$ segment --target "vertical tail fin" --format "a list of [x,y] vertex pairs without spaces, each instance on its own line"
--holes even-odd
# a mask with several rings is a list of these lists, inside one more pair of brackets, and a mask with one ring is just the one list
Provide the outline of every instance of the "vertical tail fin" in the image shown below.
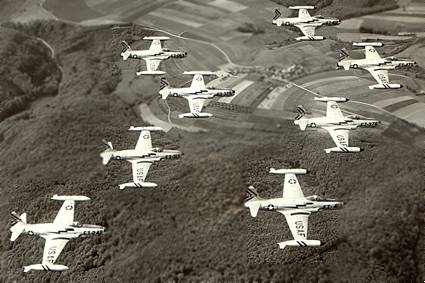
[[296,109],[298,113],[296,117],[295,116],[295,120],[298,120],[301,119],[304,115],[305,117],[306,111],[303,105],[298,105]]
[[278,19],[281,15],[281,12],[277,9],[276,8],[274,12],[275,12],[274,18],[273,16],[273,20],[274,20]]
[[162,77],[160,81],[160,88],[159,92],[162,98],[162,99],[166,99],[168,97],[169,93],[168,91],[164,91],[168,88],[169,88],[169,84],[166,78],[164,77]]
[[112,157],[113,153],[113,146],[111,142],[107,142],[106,140],[102,140],[102,141],[108,148],[100,154],[100,156],[102,159],[102,164],[106,166]]
[[130,51],[132,50],[130,46],[127,42],[123,40],[122,42],[121,40],[121,46],[122,44],[123,48],[121,52],[124,53],[122,52]]
[[24,230],[27,223],[27,215],[28,214],[24,213],[19,216],[18,215],[16,212],[12,212],[11,215],[12,222],[13,226],[9,229],[12,233],[10,241],[15,241]]
[[339,57],[338,61],[341,61],[347,58],[349,58],[349,54],[347,50],[344,48],[340,50]]
[[245,206],[249,208],[251,216],[254,217],[256,217],[257,216],[261,203],[257,201],[260,200],[261,200],[258,193],[254,187],[252,186],[250,186],[247,190],[247,195],[245,201]]

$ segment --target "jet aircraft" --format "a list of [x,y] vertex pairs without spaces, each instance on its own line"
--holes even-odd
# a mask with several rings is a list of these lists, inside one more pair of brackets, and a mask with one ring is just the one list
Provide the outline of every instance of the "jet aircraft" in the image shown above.
[[120,160],[126,160],[132,164],[133,180],[134,181],[118,185],[121,190],[127,187],[156,187],[157,184],[150,182],[145,182],[149,169],[153,162],[166,158],[167,159],[179,158],[181,156],[181,152],[177,150],[169,150],[156,147],[157,148],[152,148],[151,135],[150,131],[160,131],[163,129],[159,127],[136,127],[132,126],[128,129],[131,131],[139,131],[140,133],[135,149],[119,150],[115,150],[113,147],[111,142],[103,141],[108,148],[100,154],[103,165],[107,165],[111,159]]
[[63,249],[70,239],[81,237],[94,235],[103,233],[105,228],[98,225],[81,224],[78,222],[74,222],[74,217],[75,201],[86,201],[91,199],[85,196],[64,196],[54,195],[51,199],[56,200],[64,201],[57,215],[52,223],[31,224],[27,223],[27,214],[24,213],[19,216],[15,211],[11,213],[13,225],[10,229],[12,233],[10,241],[14,241],[23,233],[30,235],[37,235],[45,239],[45,243],[42,263],[30,265],[24,267],[24,273],[32,270],[47,271],[63,271],[69,268],[64,265],[55,264],[56,261]]
[[350,58],[349,53],[344,49],[340,51],[340,56],[339,61],[337,64],[337,68],[344,68],[345,70],[361,68],[368,71],[379,84],[369,86],[369,89],[397,89],[403,86],[399,84],[391,84],[389,81],[388,70],[392,70],[398,67],[405,66],[411,66],[416,65],[416,62],[408,59],[400,59],[393,57],[388,57],[382,58],[374,48],[377,47],[383,46],[383,44],[379,42],[365,42],[361,43],[353,43],[354,46],[365,47],[364,51],[365,55],[365,59],[354,59]]
[[302,169],[278,169],[270,168],[270,174],[284,174],[283,194],[281,198],[264,199],[260,197],[253,185],[248,188],[246,201],[244,205],[249,208],[252,217],[256,217],[259,210],[272,211],[276,211],[284,215],[294,238],[295,239],[278,243],[281,250],[288,246],[298,246],[302,247],[311,246],[321,246],[320,240],[307,240],[308,224],[308,218],[311,213],[317,212],[322,209],[337,209],[342,207],[343,203],[332,199],[325,199],[315,195],[305,197],[301,189],[301,187],[297,179],[296,174],[306,174],[308,170]]
[[348,143],[349,131],[358,127],[376,127],[381,121],[368,119],[361,119],[356,116],[344,116],[339,106],[336,102],[345,102],[349,99],[341,97],[315,97],[314,100],[327,102],[326,116],[322,117],[303,118],[305,111],[303,107],[299,106],[297,110],[299,113],[295,119],[294,123],[299,126],[302,131],[305,131],[307,127],[315,128],[320,127],[328,131],[337,147],[329,148],[325,149],[326,153],[335,152],[360,152],[362,149],[358,147],[349,147]]
[[140,71],[136,72],[136,75],[158,75],[165,74],[165,72],[158,69],[161,61],[166,60],[170,58],[183,58],[187,56],[187,52],[178,50],[171,50],[162,46],[161,41],[169,40],[169,37],[159,36],[153,36],[149,37],[144,37],[143,40],[152,40],[149,50],[132,50],[129,44],[125,41],[121,42],[123,49],[121,55],[124,61],[128,59],[141,59],[145,60],[147,69],[146,71]]
[[169,86],[169,84],[165,78],[161,78],[161,84],[159,93],[164,101],[169,96],[180,97],[184,97],[188,102],[190,110],[190,113],[184,113],[179,115],[179,118],[204,118],[211,117],[213,114],[201,112],[203,107],[206,99],[211,99],[214,97],[226,97],[235,95],[235,90],[224,88],[220,88],[206,87],[203,76],[206,75],[215,75],[215,72],[203,71],[191,71],[189,72],[184,72],[185,75],[193,75],[192,83],[191,83],[190,87],[178,88],[173,88]]
[[336,25],[340,24],[340,20],[335,18],[325,17],[319,15],[311,16],[308,10],[316,8],[313,6],[291,6],[287,9],[295,10],[299,10],[298,17],[288,18],[284,18],[281,13],[277,8],[275,11],[275,15],[272,21],[272,23],[280,27],[283,25],[288,26],[292,26],[296,27],[301,30],[304,35],[295,39],[298,40],[323,40],[326,38],[323,36],[315,36],[315,29],[324,25]]

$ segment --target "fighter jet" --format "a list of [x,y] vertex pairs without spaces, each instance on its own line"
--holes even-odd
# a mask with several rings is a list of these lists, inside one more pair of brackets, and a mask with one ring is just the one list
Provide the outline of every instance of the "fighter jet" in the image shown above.
[[295,119],[294,123],[299,126],[302,131],[306,130],[307,127],[315,128],[320,127],[328,131],[337,147],[324,149],[326,153],[335,152],[360,152],[362,149],[358,147],[349,147],[348,142],[349,130],[359,127],[376,127],[381,121],[366,119],[360,119],[354,116],[349,116],[345,117],[336,102],[345,102],[349,99],[341,97],[325,97],[317,98],[314,100],[327,102],[326,117],[303,118],[305,111],[301,105],[297,109],[299,113]]
[[15,211],[11,213],[13,225],[10,229],[12,233],[11,237],[11,241],[15,241],[21,233],[25,233],[29,235],[37,235],[46,239],[45,244],[42,263],[40,264],[35,264],[24,267],[24,273],[32,270],[47,271],[63,271],[68,269],[68,266],[55,264],[55,263],[61,252],[70,239],[98,234],[102,234],[106,228],[98,225],[81,224],[78,222],[74,222],[74,217],[75,201],[83,201],[90,200],[90,198],[83,196],[63,196],[55,195],[50,199],[64,201],[53,223],[27,224],[27,214],[24,213],[19,216]]
[[123,47],[121,54],[124,61],[128,59],[142,59],[146,61],[147,71],[142,71],[136,72],[136,75],[156,75],[165,74],[165,72],[158,70],[160,64],[162,60],[166,60],[170,58],[183,58],[187,56],[187,52],[178,50],[172,50],[165,48],[161,46],[161,41],[169,40],[169,37],[159,36],[153,36],[149,37],[144,37],[143,40],[152,40],[149,50],[132,50],[128,43],[124,41],[121,42]]
[[111,159],[120,160],[126,160],[132,164],[133,182],[121,184],[118,187],[122,190],[127,187],[156,187],[157,184],[149,182],[145,182],[149,169],[153,162],[158,161],[164,158],[169,159],[178,158],[181,156],[181,152],[176,150],[168,150],[156,147],[157,148],[152,148],[151,136],[150,131],[159,131],[164,129],[157,127],[136,127],[132,126],[128,129],[131,131],[140,131],[140,135],[137,142],[135,149],[119,150],[114,149],[111,142],[103,141],[108,148],[100,154],[103,165],[107,165]]
[[337,64],[337,68],[343,68],[348,71],[350,68],[357,69],[359,68],[364,69],[371,73],[373,77],[379,84],[369,86],[369,89],[397,89],[403,86],[399,84],[389,84],[388,70],[392,70],[397,67],[406,66],[411,66],[416,65],[416,62],[408,59],[398,59],[394,57],[388,57],[382,58],[378,53],[374,47],[379,47],[384,45],[379,42],[366,42],[362,43],[353,43],[354,46],[358,46],[365,47],[365,59],[354,59],[350,58],[348,52],[341,49],[339,61]]
[[335,18],[325,17],[319,15],[311,16],[307,10],[316,8],[313,6],[292,6],[287,9],[299,10],[298,17],[291,18],[287,18],[281,17],[281,13],[277,8],[275,11],[275,15],[272,21],[272,23],[280,27],[281,25],[290,26],[294,26],[300,29],[304,36],[298,37],[297,36],[296,40],[324,40],[325,37],[315,35],[315,29],[324,25],[340,25],[340,20]]
[[317,212],[321,209],[337,209],[342,207],[343,203],[330,199],[324,199],[316,195],[305,197],[297,180],[296,174],[306,174],[308,170],[302,169],[278,169],[270,168],[270,174],[284,174],[283,194],[282,198],[262,199],[252,185],[247,189],[247,198],[244,205],[249,208],[252,217],[256,217],[259,210],[276,211],[284,215],[294,238],[295,239],[278,243],[281,250],[288,246],[298,246],[302,247],[311,246],[320,246],[321,242],[317,240],[307,240],[308,222],[308,218],[312,212]]
[[180,88],[171,88],[169,84],[165,78],[161,78],[161,84],[159,93],[164,101],[169,96],[180,97],[184,97],[188,102],[190,110],[190,113],[179,114],[179,118],[204,118],[213,116],[209,113],[205,113],[201,112],[206,99],[210,99],[217,96],[220,97],[232,96],[235,94],[235,90],[223,88],[222,89],[218,88],[206,87],[204,80],[203,75],[215,75],[215,72],[203,71],[191,71],[189,72],[185,72],[182,74],[189,75],[193,75],[192,83],[191,83],[190,87]]

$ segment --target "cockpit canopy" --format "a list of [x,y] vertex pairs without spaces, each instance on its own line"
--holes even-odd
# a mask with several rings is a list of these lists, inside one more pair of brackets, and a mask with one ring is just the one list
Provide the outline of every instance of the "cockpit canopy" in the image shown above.
[[314,201],[318,201],[323,200],[323,198],[317,195],[314,195],[306,197],[307,200]]
[[84,225],[82,223],[78,222],[73,222],[71,226],[76,227],[81,227]]

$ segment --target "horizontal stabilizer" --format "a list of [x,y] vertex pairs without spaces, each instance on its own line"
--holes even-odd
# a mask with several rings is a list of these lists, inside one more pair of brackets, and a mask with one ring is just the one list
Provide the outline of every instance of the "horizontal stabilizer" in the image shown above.
[[325,149],[326,154],[327,153],[336,152],[344,153],[361,152],[362,150],[362,149],[358,147],[332,147],[334,148],[329,148]]
[[27,272],[32,270],[43,271],[64,271],[69,269],[67,266],[63,265],[53,265],[39,264],[35,264],[33,265],[25,266],[24,268],[24,272]]
[[167,73],[163,71],[139,71],[137,72],[136,73],[137,76],[144,75],[163,75]]
[[186,71],[182,74],[187,75],[195,75],[199,74],[202,75],[216,75],[216,72],[208,71]]
[[209,113],[184,113],[179,115],[179,118],[205,118],[212,117],[213,115]]
[[269,172],[269,173],[274,174],[306,174],[307,172],[307,170],[305,169],[279,169],[271,168]]
[[76,195],[70,196],[63,195],[61,196],[56,194],[50,199],[57,200],[65,201],[68,200],[81,201],[85,201],[90,200],[90,198],[85,196]]
[[278,243],[280,249],[284,249],[287,246],[306,247],[309,246],[320,246],[321,244],[322,243],[318,240],[289,240],[291,241],[286,241]]
[[121,184],[119,185],[119,189],[122,190],[126,188],[126,187],[135,188],[152,188],[157,187],[157,185],[156,183],[148,182],[136,183],[130,182],[132,183],[127,183]]
[[315,6],[291,6],[287,8],[293,10],[306,9],[308,10],[315,9]]
[[379,42],[353,42],[353,46],[364,47],[368,46],[379,47],[383,46],[383,43]]
[[327,39],[323,36],[300,36],[302,37],[297,37],[296,40],[299,41],[315,41],[315,40],[317,41]]
[[369,88],[370,89],[397,89],[402,88],[402,85],[398,84],[378,84],[374,85],[370,85]]
[[168,40],[171,38],[164,36],[146,36],[148,37],[144,37],[143,40]]
[[348,98],[340,97],[314,97],[314,100],[319,101],[330,102],[328,101],[341,102],[346,102],[350,100]]
[[138,127],[130,126],[129,131],[163,131],[163,128],[154,126]]

